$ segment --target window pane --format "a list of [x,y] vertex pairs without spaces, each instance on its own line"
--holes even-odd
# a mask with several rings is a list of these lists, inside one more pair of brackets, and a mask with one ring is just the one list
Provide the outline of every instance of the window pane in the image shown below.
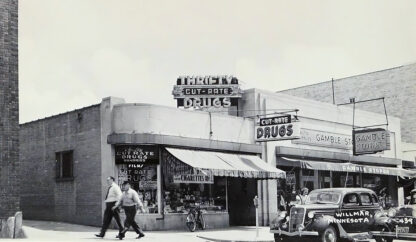
[[62,177],[64,178],[68,178],[72,177],[72,164],[73,166],[72,157],[72,152],[63,152],[62,155]]
[[362,205],[367,205],[371,204],[371,198],[369,194],[360,194],[360,197]]

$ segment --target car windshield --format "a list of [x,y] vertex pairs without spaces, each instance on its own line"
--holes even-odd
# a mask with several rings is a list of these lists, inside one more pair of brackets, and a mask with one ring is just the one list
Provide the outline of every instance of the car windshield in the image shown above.
[[312,191],[309,195],[307,200],[306,203],[307,204],[338,204],[340,200],[341,194],[336,192],[330,191]]

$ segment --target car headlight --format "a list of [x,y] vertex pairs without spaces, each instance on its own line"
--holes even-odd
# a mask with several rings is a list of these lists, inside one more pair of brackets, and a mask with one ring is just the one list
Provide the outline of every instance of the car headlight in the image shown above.
[[388,216],[390,217],[394,217],[396,215],[397,211],[396,209],[392,208],[388,210]]
[[312,211],[311,210],[308,214],[308,218],[311,219],[315,216],[315,213]]

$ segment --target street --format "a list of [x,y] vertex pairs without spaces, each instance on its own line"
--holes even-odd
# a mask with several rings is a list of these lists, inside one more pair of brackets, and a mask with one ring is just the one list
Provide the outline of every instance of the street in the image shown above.
[[[108,241],[120,241],[115,238],[117,234],[117,230],[108,230],[104,239],[96,238],[94,234],[99,233],[99,228],[90,226],[77,225],[59,222],[37,221],[32,221],[24,220],[24,231],[28,240],[33,241],[99,241],[103,240]],[[153,231],[145,232],[146,236],[139,240],[149,242],[157,241],[184,242],[223,241],[255,241],[256,232],[255,227],[230,227],[232,228],[198,231],[194,232],[182,231]],[[273,241],[273,235],[269,231],[269,227],[261,227],[259,231],[259,236],[257,241]],[[137,236],[133,231],[129,231],[126,235],[125,241],[135,241]],[[208,238],[212,240],[207,240]]]
[[[255,227],[251,226],[247,226],[243,227],[233,227],[221,229],[198,231],[194,232],[182,231],[145,231],[146,236],[139,241],[148,242],[164,241],[175,242],[193,242],[216,241],[232,241],[236,242],[239,241],[243,242],[255,241],[269,242],[273,241],[273,234],[270,233],[268,227],[259,227],[259,236],[256,241],[256,232]],[[24,220],[24,230],[28,241],[113,241],[120,241],[114,237],[118,234],[116,230],[108,230],[104,239],[96,238],[95,235],[100,229],[96,227],[57,222]],[[129,231],[126,235],[125,241],[136,241],[136,235],[133,231]],[[394,240],[397,242],[401,242],[403,240]],[[5,242],[10,240],[1,240]]]

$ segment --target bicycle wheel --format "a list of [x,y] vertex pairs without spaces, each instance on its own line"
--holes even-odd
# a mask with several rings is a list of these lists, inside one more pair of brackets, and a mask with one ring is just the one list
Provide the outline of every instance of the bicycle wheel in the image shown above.
[[196,229],[196,225],[197,225],[196,223],[194,214],[190,212],[190,214],[189,212],[186,218],[186,224],[188,228],[191,232],[194,232]]
[[203,231],[206,227],[205,221],[201,213],[199,216],[199,226]]

